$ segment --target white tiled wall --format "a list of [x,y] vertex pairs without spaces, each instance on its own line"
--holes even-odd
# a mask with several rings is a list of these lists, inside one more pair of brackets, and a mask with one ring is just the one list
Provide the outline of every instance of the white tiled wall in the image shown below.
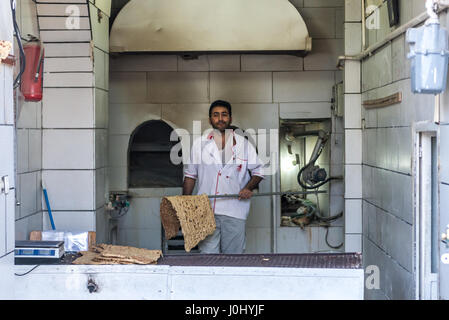
[[[1,218],[0,227],[0,271],[2,275],[0,278],[0,299],[14,299],[14,294],[13,290],[14,284],[14,253],[13,255],[15,233],[14,232],[15,200],[15,189],[17,185],[15,177],[14,162],[14,122],[11,116],[14,112],[13,91],[12,87],[13,79],[13,68],[2,64],[0,68],[0,108],[0,179],[5,176],[9,176],[10,184],[8,194],[0,191],[0,214]],[[4,1],[0,3],[0,39],[13,42],[13,35],[10,6],[9,2]]]
[[[42,102],[26,102],[21,94],[15,95],[15,103],[18,111],[17,116],[17,180],[16,201],[20,204],[15,207],[15,238],[19,240],[28,239],[30,230],[40,230],[42,227],[41,181],[42,159]],[[36,10],[36,4],[32,1],[25,0],[17,3],[19,15],[18,17],[22,35],[31,34],[39,38],[38,20]],[[18,69],[17,64],[15,72],[17,75]]]
[[[362,198],[363,194],[362,177],[362,147],[361,98],[361,62],[346,60],[345,63],[344,72],[345,112],[344,117],[345,165],[344,169],[345,181],[345,209],[344,213],[345,237],[345,252],[362,252]],[[362,45],[362,10],[360,1],[347,0],[345,2],[344,47],[345,55],[356,55],[361,51]]]
[[[96,7],[92,6],[90,12],[95,14],[91,23],[87,2],[78,0],[68,2],[62,1],[26,1],[19,1],[22,12],[22,34],[30,33],[41,36],[45,46],[44,83],[43,101],[39,103],[25,103],[19,99],[21,111],[18,120],[19,127],[17,144],[20,181],[18,199],[21,204],[16,215],[16,233],[20,239],[27,238],[31,230],[49,228],[47,211],[41,188],[41,176],[47,186],[57,229],[78,230],[85,228],[96,230],[96,210],[102,208],[106,200],[106,185],[108,106],[108,83],[109,76],[108,59],[108,31],[107,33],[109,8],[99,23]],[[69,5],[75,5],[80,11],[80,29],[65,30],[66,18],[70,12],[66,10]],[[103,1],[96,4],[101,7],[109,7],[111,2]],[[93,25],[93,45],[91,48],[91,24]]]
[[[217,99],[223,99],[231,102],[233,109],[233,123],[243,129],[279,129],[279,118],[331,118],[332,86],[344,76],[336,67],[337,57],[344,54],[343,30],[344,10],[344,1],[292,1],[303,16],[313,38],[313,51],[305,58],[286,55],[252,55],[248,54],[216,55],[202,55],[197,59],[185,60],[175,55],[127,55],[111,57],[109,104],[109,164],[107,178],[109,190],[127,190],[127,150],[130,136],[137,126],[148,120],[162,119],[175,128],[183,128],[192,132],[192,120],[200,121],[202,130],[210,127],[208,120],[208,110],[211,102]],[[159,198],[155,199],[131,199],[131,209],[120,225],[119,238],[124,244],[152,245],[150,239],[160,244]],[[247,253],[271,252],[271,229],[272,219],[271,198],[254,198],[247,226]],[[311,238],[298,228],[279,228],[278,252],[305,252],[325,250],[333,250],[324,242],[325,229],[313,228]],[[335,214],[344,210],[343,183],[333,182],[330,191],[331,205],[329,209]],[[344,239],[342,221],[334,224],[329,233],[329,241],[333,244],[340,244]],[[335,151],[332,174],[338,170],[343,174],[343,152]],[[271,179],[267,178],[259,187],[266,192],[271,191]],[[339,125],[340,143],[336,148],[343,150],[343,126]],[[144,206],[145,201],[154,201],[153,205]],[[155,216],[154,221],[149,220],[151,215]]]
[[[413,243],[414,217],[414,198],[413,194],[414,174],[412,170],[413,138],[413,128],[416,122],[423,121],[433,122],[433,96],[412,94],[410,87],[410,61],[406,58],[409,48],[405,41],[405,35],[402,35],[375,52],[372,56],[363,60],[361,70],[361,101],[382,98],[397,92],[402,92],[402,103],[378,109],[362,109],[361,117],[364,124],[362,135],[363,146],[362,155],[362,187],[363,191],[362,208],[362,244],[365,266],[376,265],[380,267],[381,281],[381,290],[365,290],[365,298],[370,299],[384,298],[389,299],[414,299],[415,290],[413,261],[414,251]],[[367,47],[382,39],[395,28],[389,28],[386,2],[379,2],[380,28],[367,31]],[[412,0],[400,0],[400,25],[405,23],[425,10],[425,1]],[[440,161],[446,162],[443,154],[440,154]],[[350,7],[353,1],[347,0],[346,4]],[[351,109],[355,102],[350,100]],[[354,243],[360,240],[353,238]]]

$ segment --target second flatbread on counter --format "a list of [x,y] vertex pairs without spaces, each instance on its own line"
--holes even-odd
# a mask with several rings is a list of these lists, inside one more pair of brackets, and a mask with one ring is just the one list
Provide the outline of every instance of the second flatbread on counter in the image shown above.
[[184,237],[184,246],[187,253],[201,241],[214,232],[216,227],[215,220],[208,196],[204,195],[186,196],[169,196],[162,199],[160,210],[161,219],[165,232],[165,236],[167,240],[175,237],[178,231],[180,227]]
[[151,250],[126,246],[104,244],[95,245],[90,251],[81,251],[82,256],[75,260],[72,264],[156,264],[158,259],[160,258],[162,254],[161,250]]

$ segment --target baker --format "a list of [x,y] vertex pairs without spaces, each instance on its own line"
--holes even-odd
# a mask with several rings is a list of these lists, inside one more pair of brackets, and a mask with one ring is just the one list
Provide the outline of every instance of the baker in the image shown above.
[[250,208],[250,199],[253,195],[253,191],[264,177],[263,172],[263,165],[257,155],[255,147],[243,136],[235,133],[231,126],[232,118],[232,110],[229,102],[218,100],[211,104],[209,111],[209,121],[213,129],[211,133],[195,140],[192,145],[189,161],[184,170],[183,195],[191,195],[197,182],[197,193],[211,195],[239,194],[239,198],[211,198],[211,205],[214,213],[216,224],[216,230],[202,241],[198,245],[200,252],[209,254],[213,253],[236,254],[243,253],[246,241],[245,228],[246,221]]

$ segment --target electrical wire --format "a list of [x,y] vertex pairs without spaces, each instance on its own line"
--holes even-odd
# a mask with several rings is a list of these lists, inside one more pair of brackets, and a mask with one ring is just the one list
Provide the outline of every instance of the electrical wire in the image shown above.
[[26,272],[22,274],[20,274],[14,273],[15,276],[24,276],[28,274],[34,270],[41,265],[37,265],[33,267],[33,268]]
[[25,55],[22,43],[22,39],[16,18],[16,1],[14,0],[10,0],[12,14],[13,24],[15,35],[18,45],[20,53],[20,69],[19,73],[14,81],[13,86],[14,90],[15,89],[21,84],[21,80],[23,73],[24,73],[26,64]]
[[333,249],[339,249],[343,246],[344,242],[343,241],[340,245],[336,246],[331,245],[328,241],[328,239],[329,227],[326,227],[326,230],[325,241],[328,246]]

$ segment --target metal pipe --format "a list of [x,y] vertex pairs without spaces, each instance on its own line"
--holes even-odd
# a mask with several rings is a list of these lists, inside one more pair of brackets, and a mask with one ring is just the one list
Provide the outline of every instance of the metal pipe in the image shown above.
[[362,24],[361,28],[362,34],[362,50],[365,50],[366,42],[366,32],[365,27],[366,23],[365,0],[361,0],[361,7],[362,13],[361,11],[362,17]]
[[[253,196],[268,196],[287,195],[295,195],[314,194],[327,193],[327,191],[298,191],[296,192],[276,192],[258,193],[254,193]],[[240,194],[225,194],[223,195],[208,195],[208,198],[238,198]]]
[[[422,13],[405,24],[399,27],[389,34],[386,38],[367,48],[367,49],[356,55],[350,56],[339,56],[337,66],[338,69],[343,69],[341,62],[345,60],[359,61],[372,54],[376,50],[398,37],[407,31],[407,29],[412,28],[421,23],[425,21],[429,16],[427,11]],[[438,14],[449,7],[449,1],[435,0],[439,7],[436,13]]]
[[[274,195],[272,195],[272,199],[271,203],[272,207],[272,251],[273,253],[277,253],[277,197]],[[272,152],[271,155],[271,166],[272,170],[271,181],[271,190],[273,193],[277,190],[276,186],[277,160],[276,156],[277,154],[276,152]]]

